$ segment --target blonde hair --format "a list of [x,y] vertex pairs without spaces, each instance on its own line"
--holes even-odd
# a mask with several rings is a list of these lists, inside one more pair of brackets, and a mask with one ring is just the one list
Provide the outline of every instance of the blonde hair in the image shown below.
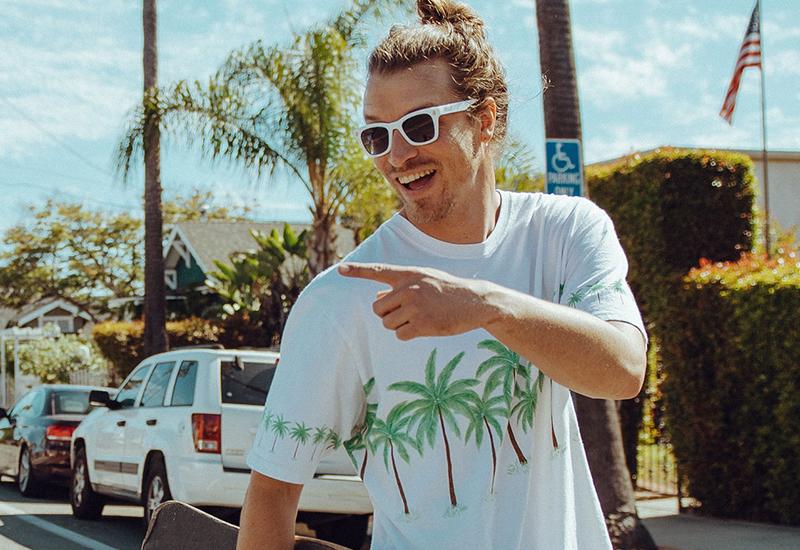
[[408,68],[423,61],[442,59],[450,66],[454,93],[465,99],[475,99],[477,109],[487,97],[492,97],[498,106],[493,140],[501,142],[506,134],[508,110],[508,91],[503,68],[495,52],[486,39],[483,22],[474,10],[466,5],[450,0],[417,0],[417,8],[420,24],[412,26],[393,26],[386,37],[371,53],[368,60],[368,73],[389,73]]

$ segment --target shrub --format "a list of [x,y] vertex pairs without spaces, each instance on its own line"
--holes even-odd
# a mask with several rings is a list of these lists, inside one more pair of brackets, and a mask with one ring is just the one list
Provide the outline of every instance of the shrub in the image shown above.
[[37,376],[42,383],[70,383],[70,373],[81,371],[104,371],[109,367],[94,342],[75,335],[65,335],[57,337],[50,337],[26,341],[20,344],[19,349],[20,370],[24,374],[31,374]]
[[690,494],[701,501],[704,511],[716,515],[800,525],[800,497],[791,481],[796,479],[800,466],[800,382],[797,375],[797,359],[800,355],[800,264],[796,250],[783,248],[780,255],[770,260],[762,255],[745,255],[739,262],[715,263],[704,260],[684,278],[678,306],[663,329],[662,354],[668,366],[664,386],[668,420],[676,457],[688,480]]
[[[115,377],[121,380],[143,359],[143,337],[144,325],[142,321],[132,321],[130,322],[106,322],[95,325],[93,332],[93,337],[103,354],[112,364]],[[222,329],[218,322],[194,317],[187,319],[167,322],[166,327],[170,346],[175,347],[213,343],[219,342]]]

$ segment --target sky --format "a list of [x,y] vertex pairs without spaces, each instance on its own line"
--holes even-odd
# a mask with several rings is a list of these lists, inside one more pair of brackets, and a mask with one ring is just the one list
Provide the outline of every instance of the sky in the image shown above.
[[[29,207],[42,205],[48,198],[83,203],[89,208],[110,212],[142,212],[143,170],[137,170],[127,183],[114,173],[113,154],[129,114],[141,96],[142,78],[141,0],[0,0],[0,181],[0,232],[29,218]],[[755,0],[570,0],[586,164],[664,145],[745,149],[761,149],[760,80],[757,68],[745,71],[732,127],[718,115]],[[257,40],[286,45],[292,33],[326,20],[346,5],[346,0],[158,0],[159,83],[208,78],[231,51]],[[309,221],[307,193],[301,183],[281,176],[256,178],[235,166],[211,165],[178,143],[166,143],[162,149],[162,182],[166,198],[209,191],[216,206],[249,206],[257,220]],[[467,0],[486,21],[488,34],[506,69],[510,92],[510,133],[529,146],[540,166],[544,153],[544,127],[534,0]],[[769,150],[800,150],[800,0],[761,0]],[[368,23],[368,48],[375,45],[392,23],[409,21],[410,15],[399,13]],[[359,52],[362,66],[368,52]]]

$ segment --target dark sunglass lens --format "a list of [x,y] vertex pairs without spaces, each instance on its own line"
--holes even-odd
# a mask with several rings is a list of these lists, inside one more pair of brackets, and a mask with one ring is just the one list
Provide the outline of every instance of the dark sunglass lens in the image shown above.
[[403,130],[410,140],[415,143],[423,143],[432,140],[434,136],[434,122],[432,117],[428,114],[421,114],[412,117],[403,122]]
[[388,139],[389,135],[386,128],[376,127],[363,129],[360,134],[360,138],[365,148],[370,154],[375,155],[385,152],[388,147]]

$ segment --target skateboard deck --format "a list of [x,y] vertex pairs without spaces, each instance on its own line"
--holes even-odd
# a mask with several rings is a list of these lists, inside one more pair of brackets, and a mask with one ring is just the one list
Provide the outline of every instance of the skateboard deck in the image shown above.
[[[160,505],[154,512],[142,544],[142,550],[235,550],[239,528],[189,505],[176,501],[169,501]],[[302,536],[295,536],[295,550],[347,550],[346,548],[329,542]]]

